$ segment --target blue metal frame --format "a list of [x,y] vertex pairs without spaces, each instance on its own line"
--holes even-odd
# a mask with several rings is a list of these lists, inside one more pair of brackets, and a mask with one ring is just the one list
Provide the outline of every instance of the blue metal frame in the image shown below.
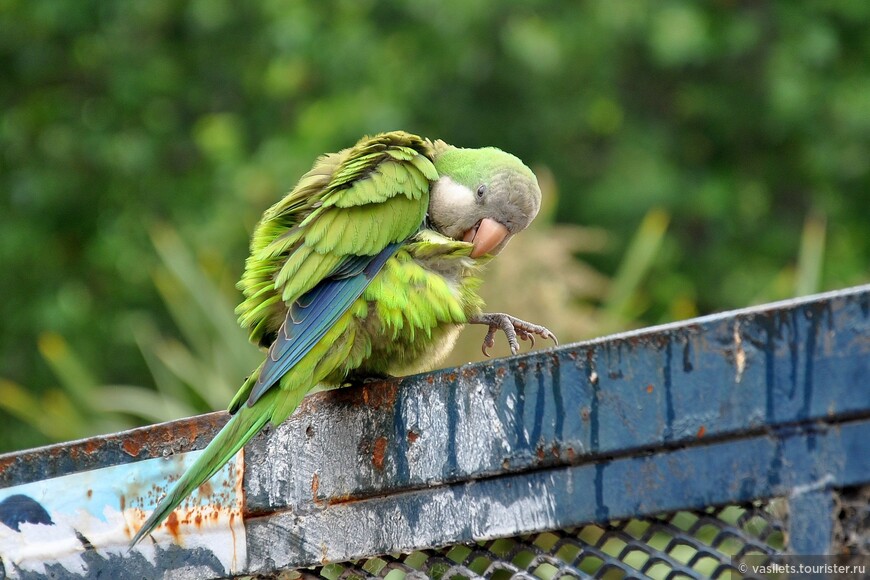
[[[791,553],[822,554],[831,547],[833,490],[870,482],[870,361],[870,285],[812,297],[720,314],[505,359],[312,395],[286,423],[261,435],[245,448],[243,498],[220,496],[215,507],[243,510],[244,554],[234,553],[232,571],[223,556],[210,560],[207,547],[185,550],[185,540],[195,541],[197,528],[186,529],[180,538],[159,540],[144,557],[136,551],[95,561],[86,573],[133,565],[144,574],[192,565],[206,577],[232,573],[259,573],[439,545],[563,528],[585,523],[764,498],[788,497]],[[140,460],[201,448],[226,417],[216,414],[105,437],[0,457],[0,483],[11,493],[22,484],[118,464],[135,473]],[[137,496],[135,505],[148,510],[149,500]]]

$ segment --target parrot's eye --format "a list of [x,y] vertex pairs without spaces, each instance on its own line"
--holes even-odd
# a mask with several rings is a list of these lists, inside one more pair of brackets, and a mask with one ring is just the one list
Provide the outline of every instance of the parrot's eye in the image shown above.
[[478,187],[477,192],[477,198],[479,199],[483,199],[487,190],[486,184],[482,184]]

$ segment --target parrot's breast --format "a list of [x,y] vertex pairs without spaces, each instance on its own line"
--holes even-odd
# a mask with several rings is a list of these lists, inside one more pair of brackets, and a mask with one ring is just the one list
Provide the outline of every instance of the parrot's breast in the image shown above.
[[434,369],[451,351],[463,326],[469,318],[481,312],[484,303],[476,292],[481,283],[478,262],[468,257],[470,245],[436,235],[424,235],[418,241],[407,244],[390,260],[373,280],[360,299],[366,307],[357,309],[361,316],[356,317],[356,336],[368,344],[368,354],[353,375],[404,374]]

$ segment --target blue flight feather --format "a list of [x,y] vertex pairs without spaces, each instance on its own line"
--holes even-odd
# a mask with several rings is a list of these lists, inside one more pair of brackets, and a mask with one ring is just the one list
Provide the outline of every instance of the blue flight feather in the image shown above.
[[247,405],[251,406],[291,368],[303,358],[349,308],[363,292],[388,259],[396,253],[403,242],[393,242],[375,256],[355,256],[342,263],[331,275],[297,300],[289,310],[275,341],[271,346],[265,363],[247,401]]

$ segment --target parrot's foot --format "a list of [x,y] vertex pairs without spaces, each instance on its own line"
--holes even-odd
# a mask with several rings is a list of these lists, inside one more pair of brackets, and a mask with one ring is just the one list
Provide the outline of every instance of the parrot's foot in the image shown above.
[[377,375],[369,376],[362,378],[362,384],[368,384],[386,381],[397,378],[394,375],[386,374],[381,374]]
[[558,346],[558,341],[555,335],[545,327],[524,321],[509,315],[501,313],[483,313],[467,321],[473,324],[483,324],[488,325],[489,329],[482,346],[482,351],[485,356],[489,357],[488,349],[494,346],[494,334],[501,329],[506,335],[512,354],[516,355],[520,351],[519,340],[530,341],[532,348],[535,343],[535,334],[545,339],[552,339]]
[[342,386],[359,386],[391,380],[396,378],[395,376],[385,373],[381,374],[379,373],[371,374],[372,373],[364,375],[349,375]]

